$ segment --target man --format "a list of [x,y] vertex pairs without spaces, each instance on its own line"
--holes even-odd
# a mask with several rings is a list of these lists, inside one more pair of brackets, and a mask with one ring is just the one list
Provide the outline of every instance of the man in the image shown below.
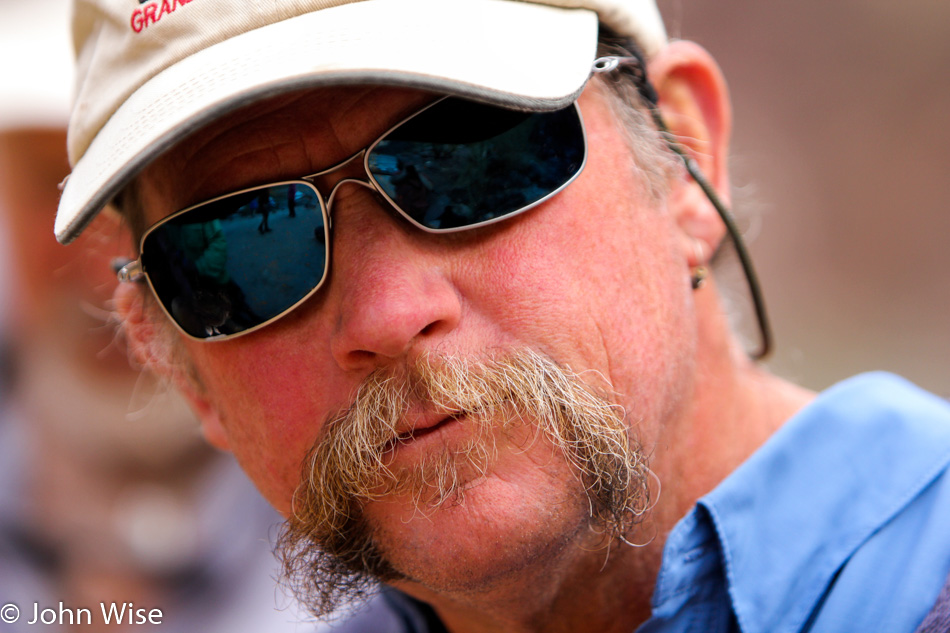
[[[728,200],[727,148],[731,117],[724,83],[713,60],[696,44],[667,41],[656,8],[650,1],[559,2],[379,0],[283,4],[249,9],[222,2],[128,4],[104,1],[80,4],[76,19],[81,75],[69,146],[75,169],[65,188],[56,230],[62,242],[71,238],[113,196],[141,241],[138,259],[121,270],[122,285],[115,298],[127,332],[142,361],[173,379],[193,405],[212,444],[232,450],[257,486],[288,519],[280,550],[289,584],[317,615],[371,591],[379,579],[388,589],[351,628],[466,631],[915,630],[931,610],[950,569],[950,541],[941,525],[950,514],[950,414],[945,404],[889,376],[859,377],[818,397],[769,375],[748,359],[730,330],[707,266],[733,228],[720,199]],[[256,211],[263,197],[272,211],[264,234]],[[294,217],[282,206],[291,185],[298,194]],[[208,271],[208,257],[227,268],[227,282]],[[762,307],[762,351],[769,345]]]
[[206,446],[185,403],[155,378],[132,367],[105,310],[116,282],[109,263],[121,247],[117,224],[102,216],[82,238],[84,250],[62,249],[48,232],[58,201],[57,185],[69,171],[64,151],[71,72],[69,48],[66,41],[68,4],[60,0],[28,0],[4,4],[0,12],[0,58],[29,60],[27,64],[4,63],[0,70],[0,274],[4,278],[0,295],[0,361],[11,368],[0,379],[0,604],[19,608],[19,620],[3,619],[2,631],[30,631],[36,609],[90,609],[91,630],[131,630],[136,626],[104,622],[99,603],[162,610],[161,627],[167,631],[303,631],[292,612],[278,609],[269,575],[276,570],[266,538],[278,519],[229,458]]

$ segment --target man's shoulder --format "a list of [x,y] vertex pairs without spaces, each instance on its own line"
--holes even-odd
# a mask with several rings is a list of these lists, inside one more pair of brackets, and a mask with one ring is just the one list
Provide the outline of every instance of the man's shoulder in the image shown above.
[[865,374],[830,388],[792,419],[776,435],[701,503],[708,511],[719,535],[736,613],[744,631],[796,630],[829,631],[913,631],[934,603],[950,569],[950,415],[950,403],[889,374]]
[[848,417],[850,407],[861,401],[861,392],[867,392],[871,408],[859,408],[858,412],[878,437],[869,437],[866,445],[881,473],[880,478],[888,477],[898,482],[886,496],[876,494],[875,478],[866,482],[868,504],[878,504],[881,520],[842,565],[828,589],[812,630],[816,632],[848,630],[883,631],[913,631],[932,608],[950,574],[950,412],[950,403],[893,376],[869,375],[858,381],[852,393],[847,393],[831,409],[838,417]]
[[880,433],[904,437],[911,442],[931,436],[938,438],[950,438],[950,402],[931,393],[898,376],[884,372],[860,374],[841,382],[824,391],[808,406],[791,419],[776,435],[789,434],[814,433],[817,425],[828,428],[830,433],[844,433],[851,439],[861,439],[862,443],[874,443],[880,439]]

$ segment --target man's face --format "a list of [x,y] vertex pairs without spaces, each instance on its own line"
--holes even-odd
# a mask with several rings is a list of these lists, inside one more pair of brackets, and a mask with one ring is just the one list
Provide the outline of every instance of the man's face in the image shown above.
[[[462,233],[434,236],[413,228],[364,188],[345,184],[334,200],[330,279],[317,295],[280,321],[247,336],[223,342],[181,341],[203,386],[195,398],[209,428],[220,424],[224,440],[263,493],[283,514],[289,514],[304,458],[324,433],[327,421],[348,407],[364,378],[378,370],[398,372],[422,357],[450,357],[474,361],[528,349],[571,369],[596,388],[614,392],[631,433],[649,449],[658,429],[676,414],[690,388],[691,354],[696,342],[688,279],[675,219],[665,207],[647,204],[622,134],[602,97],[590,88],[580,100],[589,146],[588,166],[574,183],[545,203],[508,221]],[[521,572],[528,563],[592,554],[584,546],[594,542],[586,496],[564,457],[526,431],[499,435],[490,469],[466,485],[464,502],[421,511],[410,498],[398,495],[366,503],[363,511],[383,552],[421,597],[429,590],[483,586]],[[430,101],[433,96],[411,91],[362,87],[311,92],[270,101],[243,111],[199,133],[152,165],[139,182],[148,225],[189,204],[242,188],[318,172],[361,149],[403,117]],[[445,420],[423,399],[410,403],[407,426],[439,424],[436,430],[416,434],[396,446],[389,458],[400,467],[412,468],[464,439],[472,432],[463,420]]]

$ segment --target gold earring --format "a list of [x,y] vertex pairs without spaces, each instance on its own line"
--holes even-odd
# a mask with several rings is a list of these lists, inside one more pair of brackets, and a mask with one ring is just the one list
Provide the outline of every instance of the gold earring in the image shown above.
[[708,275],[708,270],[706,266],[700,263],[704,261],[705,257],[704,246],[700,239],[695,239],[693,242],[697,264],[692,270],[691,281],[691,285],[693,290],[699,289],[703,286]]
[[706,266],[699,265],[692,269],[691,284],[693,290],[699,289],[703,286],[708,275],[708,270]]

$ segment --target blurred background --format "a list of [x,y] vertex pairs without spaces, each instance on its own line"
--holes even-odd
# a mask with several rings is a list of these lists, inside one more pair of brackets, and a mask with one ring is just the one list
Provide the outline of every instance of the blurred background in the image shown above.
[[729,85],[734,107],[732,178],[738,189],[737,214],[743,217],[775,331],[776,349],[768,364],[775,372],[817,390],[862,370],[885,369],[898,373],[947,398],[950,393],[950,164],[950,3],[931,0],[799,0],[795,2],[756,2],[749,0],[658,0],[670,35],[699,42],[719,61]]

